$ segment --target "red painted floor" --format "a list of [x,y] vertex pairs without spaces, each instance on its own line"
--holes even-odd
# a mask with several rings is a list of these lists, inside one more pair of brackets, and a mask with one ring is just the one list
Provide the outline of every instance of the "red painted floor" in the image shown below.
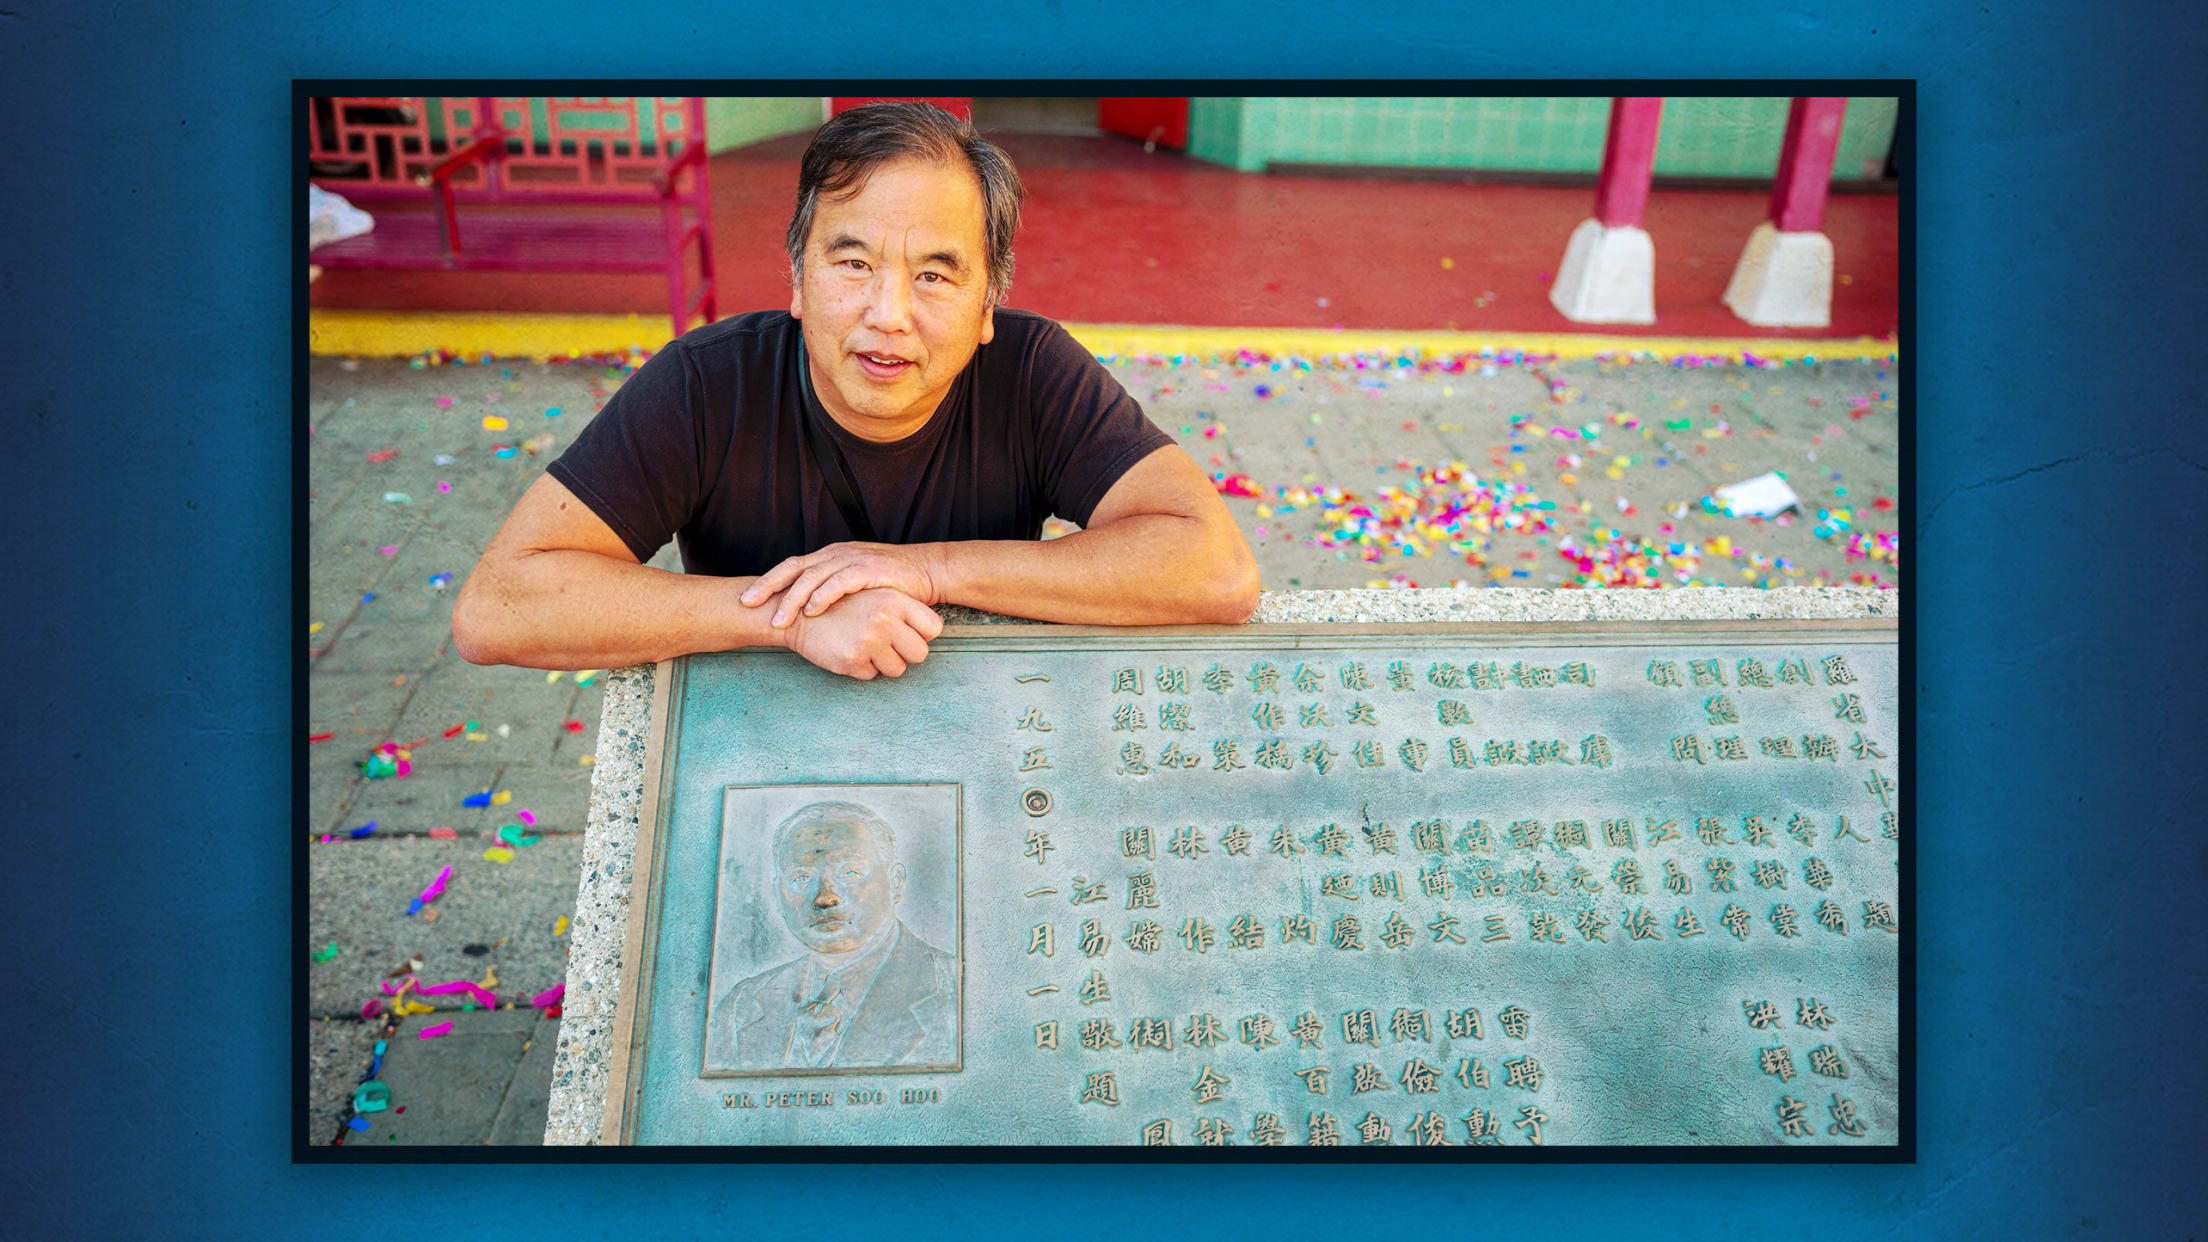
[[[1467,330],[1775,337],[1888,336],[1898,327],[1898,198],[1854,193],[1831,198],[1824,223],[1837,257],[1831,327],[1817,330],[1758,330],[1737,320],[1720,300],[1740,248],[1767,210],[1764,192],[1726,190],[1656,190],[1644,221],[1655,242],[1657,324],[1644,328],[1576,325],[1554,311],[1546,288],[1572,230],[1592,209],[1593,189],[1239,173],[1113,138],[1007,135],[996,138],[1015,161],[1029,190],[1011,304],[1073,322]],[[314,306],[399,310],[667,313],[664,277],[504,273],[381,272],[329,271],[310,290]],[[787,276],[781,241],[794,198],[797,159],[808,136],[795,134],[717,156],[711,168],[722,314],[787,304]]]

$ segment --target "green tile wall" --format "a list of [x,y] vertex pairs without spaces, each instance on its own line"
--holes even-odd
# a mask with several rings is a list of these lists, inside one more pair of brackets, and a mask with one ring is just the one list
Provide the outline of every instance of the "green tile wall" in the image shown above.
[[[1539,98],[1265,98],[1193,100],[1190,154],[1246,171],[1258,171],[1275,162],[1559,172],[1598,171],[1611,99],[1604,97],[1543,97]],[[1783,135],[1788,102],[1785,98],[1667,98],[1654,166],[1659,174],[1761,178],[1773,175]],[[1899,108],[1894,98],[1859,98],[1850,101],[1834,169],[1839,178],[1874,175],[1885,158]]]
[[1213,98],[1197,97],[1191,99],[1189,123],[1189,151],[1194,156],[1248,171],[1262,169],[1264,161],[1261,154],[1254,165],[1245,165],[1242,156],[1243,148],[1242,131],[1245,101],[1238,98]]
[[823,119],[823,101],[821,97],[707,97],[706,102],[708,148],[713,154],[761,140],[810,129],[821,124]]

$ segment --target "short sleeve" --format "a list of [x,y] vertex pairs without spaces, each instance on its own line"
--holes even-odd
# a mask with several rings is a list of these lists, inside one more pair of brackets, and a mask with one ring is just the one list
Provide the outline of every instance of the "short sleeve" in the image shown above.
[[640,563],[649,559],[689,522],[704,495],[704,449],[698,414],[704,396],[679,340],[662,349],[631,375],[548,470],[615,531]]
[[1086,527],[1097,504],[1130,468],[1156,450],[1175,441],[1147,418],[1140,406],[1090,352],[1060,326],[1046,321],[1033,352],[1027,387],[1028,413],[1035,431],[1036,463],[1045,510]]

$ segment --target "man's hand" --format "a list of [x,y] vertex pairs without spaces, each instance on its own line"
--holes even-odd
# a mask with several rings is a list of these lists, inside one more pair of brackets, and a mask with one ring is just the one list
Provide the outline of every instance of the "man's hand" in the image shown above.
[[925,607],[943,601],[940,589],[942,558],[941,544],[905,545],[847,542],[832,544],[810,554],[787,559],[757,579],[740,597],[745,606],[757,606],[779,591],[783,594],[770,623],[777,628],[786,628],[801,617],[818,618],[841,599],[874,588],[891,588]]
[[886,587],[855,589],[832,610],[809,616],[798,612],[785,598],[783,604],[792,619],[783,637],[790,649],[828,671],[868,681],[878,675],[898,677],[928,656],[927,643],[941,633],[942,621],[932,609],[899,590]]

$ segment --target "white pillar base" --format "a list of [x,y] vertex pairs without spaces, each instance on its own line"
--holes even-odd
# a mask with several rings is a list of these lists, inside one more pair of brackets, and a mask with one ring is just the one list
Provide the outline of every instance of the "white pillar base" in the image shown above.
[[1738,317],[1752,325],[1767,327],[1829,327],[1834,253],[1829,238],[1820,232],[1780,232],[1769,220],[1756,226],[1744,247],[1723,298]]
[[1606,228],[1598,220],[1588,219],[1575,228],[1551,290],[1550,301],[1561,313],[1575,322],[1648,324],[1657,321],[1653,307],[1653,246],[1648,232],[1637,227]]

